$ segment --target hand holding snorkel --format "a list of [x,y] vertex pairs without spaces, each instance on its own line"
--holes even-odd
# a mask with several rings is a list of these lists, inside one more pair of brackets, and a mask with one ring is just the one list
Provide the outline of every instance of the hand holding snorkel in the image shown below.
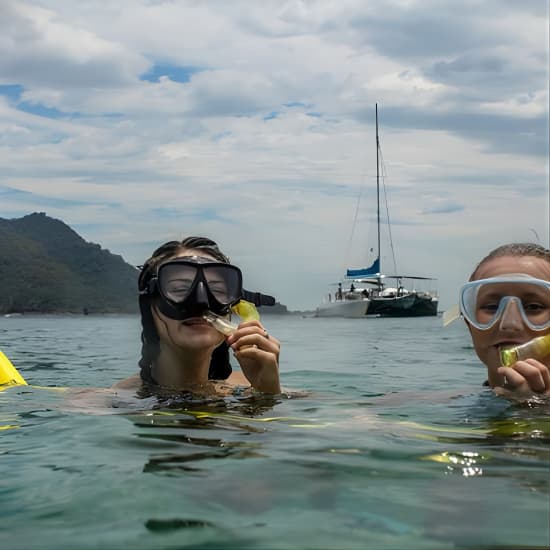
[[225,318],[208,311],[203,314],[203,318],[224,335],[241,367],[244,374],[253,387],[268,393],[280,393],[278,366],[280,344],[277,339],[269,335],[260,322],[260,316],[254,304],[245,300],[241,300],[230,309],[243,320],[239,325],[235,325]]
[[541,394],[550,395],[550,374],[549,367],[541,361],[550,357],[550,334],[532,339],[532,340],[526,343],[518,346],[506,347],[500,350],[500,359],[502,367],[497,371],[505,376],[507,385],[523,393],[534,392]]
[[538,337],[524,344],[507,348],[500,350],[500,359],[503,367],[513,367],[516,362],[521,360],[532,359],[540,360],[550,356],[550,334]]

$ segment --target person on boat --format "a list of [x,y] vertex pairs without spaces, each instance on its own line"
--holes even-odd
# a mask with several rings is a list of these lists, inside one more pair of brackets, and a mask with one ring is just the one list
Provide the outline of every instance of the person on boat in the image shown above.
[[[260,392],[272,394],[280,393],[279,368],[280,342],[267,332],[259,320],[242,321],[233,333],[226,337],[202,317],[207,311],[227,319],[232,307],[240,301],[243,295],[241,270],[230,263],[214,241],[203,237],[189,237],[179,241],[168,242],[157,248],[142,267],[138,283],[142,330],[142,349],[139,363],[140,373],[115,384],[114,389],[136,389],[143,388],[211,394],[228,394],[237,387],[249,387]],[[229,360],[229,348],[240,365],[241,371],[234,371]]]
[[481,260],[460,292],[460,310],[469,330],[476,354],[487,367],[488,379],[485,384],[497,390],[500,395],[550,395],[550,355],[538,359],[532,358],[517,361],[511,367],[503,367],[501,361],[501,350],[511,346],[524,344],[540,336],[550,334],[550,250],[540,245],[532,243],[511,243],[496,248]]

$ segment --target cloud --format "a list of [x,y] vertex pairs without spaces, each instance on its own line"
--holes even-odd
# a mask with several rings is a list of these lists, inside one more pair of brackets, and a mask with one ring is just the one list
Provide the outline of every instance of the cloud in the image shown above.
[[136,71],[144,71],[148,63],[144,57],[134,53],[118,43],[101,39],[98,35],[83,28],[76,28],[59,20],[54,12],[34,5],[9,0],[0,6],[0,33],[2,34],[0,64],[0,73],[5,83],[16,83],[28,87],[35,85],[52,89],[65,88],[106,87],[123,85],[131,82]]
[[548,60],[546,11],[536,2],[371,1],[362,0],[158,2],[139,0],[87,3],[64,0],[8,0],[0,5],[0,162],[1,218],[44,210],[137,265],[160,243],[189,233],[213,236],[245,271],[249,286],[270,292],[293,308],[312,308],[348,265],[366,265],[375,235],[376,175],[374,104],[378,103],[384,179],[394,244],[403,271],[440,278],[444,303],[488,249],[507,240],[530,240],[533,228],[543,240],[548,234]]

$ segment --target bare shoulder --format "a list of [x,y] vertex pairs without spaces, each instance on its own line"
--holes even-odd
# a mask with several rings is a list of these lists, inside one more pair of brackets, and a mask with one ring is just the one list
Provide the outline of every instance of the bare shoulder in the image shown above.
[[111,388],[117,390],[126,390],[124,389],[132,390],[136,390],[140,388],[142,384],[141,376],[138,373],[127,378],[115,383]]
[[113,414],[113,400],[117,393],[109,388],[67,388],[64,401],[60,408],[65,411],[75,412],[79,412],[96,415],[108,415]]
[[225,382],[233,386],[245,386],[247,387],[251,385],[249,381],[244,374],[240,371],[233,371],[230,375]]

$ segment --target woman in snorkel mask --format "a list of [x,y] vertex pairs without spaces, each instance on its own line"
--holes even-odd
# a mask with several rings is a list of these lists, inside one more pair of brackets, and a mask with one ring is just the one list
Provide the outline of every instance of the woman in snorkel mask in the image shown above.
[[506,367],[503,354],[513,346],[523,345],[536,338],[550,334],[550,250],[540,245],[529,243],[514,243],[501,246],[489,253],[478,265],[470,277],[470,281],[463,286],[460,293],[460,311],[468,326],[476,353],[488,370],[488,385],[498,389],[498,393],[510,393],[525,395],[539,394],[550,395],[550,354],[546,353],[548,339],[543,338],[542,354],[526,353],[524,359],[517,360]]
[[[243,322],[229,336],[225,336],[204,318],[209,315],[217,319],[228,319],[233,307],[239,302],[243,295],[241,270],[230,263],[214,241],[201,237],[189,237],[180,241],[168,242],[158,248],[142,267],[139,279],[139,299],[142,327],[142,351],[139,363],[140,375],[123,381],[114,387],[132,389],[145,385],[179,391],[227,391],[227,387],[248,386],[265,393],[280,393],[278,365],[280,342],[269,334],[258,320]],[[233,372],[229,360],[230,347],[243,372]]]

